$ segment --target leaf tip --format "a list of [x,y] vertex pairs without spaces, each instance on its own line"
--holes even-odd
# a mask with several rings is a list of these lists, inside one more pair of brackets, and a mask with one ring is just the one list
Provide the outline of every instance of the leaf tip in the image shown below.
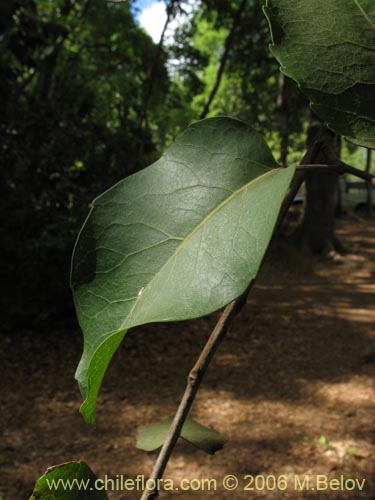
[[89,403],[87,399],[81,404],[79,412],[82,414],[86,424],[94,425],[96,424],[95,413],[95,406],[93,409],[91,404],[90,406]]

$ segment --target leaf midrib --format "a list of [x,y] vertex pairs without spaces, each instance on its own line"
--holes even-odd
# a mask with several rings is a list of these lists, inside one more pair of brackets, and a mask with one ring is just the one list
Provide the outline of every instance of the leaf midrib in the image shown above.
[[354,4],[355,4],[362,15],[374,30],[375,30],[375,25],[366,12],[358,0],[353,0]]
[[237,196],[258,182],[285,169],[281,168],[272,168],[268,167],[270,170],[245,184],[239,189],[235,191],[204,217],[201,221],[182,241],[175,251],[165,262],[149,282],[145,285],[141,295],[137,297],[129,313],[117,331],[131,328],[137,325],[132,325],[130,321],[134,313],[136,307],[142,299],[145,293],[152,283],[172,259],[176,258],[177,254],[181,251],[184,246],[199,230],[203,226],[222,209],[228,204]]

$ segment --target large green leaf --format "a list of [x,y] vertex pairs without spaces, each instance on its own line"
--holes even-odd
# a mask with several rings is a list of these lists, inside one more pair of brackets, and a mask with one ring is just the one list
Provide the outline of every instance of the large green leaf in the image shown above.
[[375,149],[375,0],[266,0],[265,12],[270,24],[273,44],[270,49],[281,64],[282,71],[297,82],[312,104],[312,108],[331,128],[355,143]]
[[[184,439],[205,452],[209,454],[213,454],[223,448],[226,440],[221,434],[214,430],[206,427],[200,424],[188,416],[184,423],[180,435]],[[167,436],[169,430],[173,420],[171,419],[162,423],[140,426],[137,432],[137,448],[147,451],[154,451],[162,446]]]
[[30,500],[109,500],[105,492],[102,483],[96,484],[96,476],[85,462],[69,462],[51,467],[47,471],[37,482]]
[[88,422],[93,422],[97,394],[109,361],[129,328],[145,323],[191,319],[211,313],[238,297],[256,275],[271,236],[281,203],[294,172],[292,168],[279,168],[261,136],[243,122],[223,117],[196,122],[181,134],[160,160],[142,171],[123,180],[95,200],[91,211],[81,231],[74,251],[72,269],[72,285],[78,317],[84,333],[84,352],[76,374],[85,401],[80,410]]

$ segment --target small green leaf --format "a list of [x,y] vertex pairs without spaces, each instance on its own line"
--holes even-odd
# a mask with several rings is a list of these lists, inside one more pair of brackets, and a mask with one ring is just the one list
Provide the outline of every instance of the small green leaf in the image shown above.
[[85,462],[80,461],[78,462],[69,462],[54,466],[48,469],[44,475],[38,480],[30,500],[108,500],[107,494],[101,489],[97,489],[95,483],[96,477],[92,471]]
[[96,401],[101,382],[111,358],[129,328],[146,323],[192,319],[206,315],[224,306],[243,293],[251,280],[255,278],[270,240],[280,207],[294,172],[293,168],[279,168],[262,137],[245,123],[223,117],[204,120],[191,125],[175,142],[156,163],[120,182],[96,199],[78,238],[73,256],[71,281],[78,318],[84,334],[84,352],[76,374],[84,400],[81,410],[87,422],[93,423]]
[[327,438],[323,435],[319,437],[318,440],[319,444],[324,445],[326,445],[328,441],[327,442]]
[[169,429],[172,423],[172,419],[171,419],[159,424],[152,424],[138,427],[137,431],[136,446],[137,448],[148,452],[153,451],[161,447],[165,440]]
[[267,0],[264,10],[270,24],[272,35],[271,51],[280,63],[283,73],[295,80],[311,102],[312,108],[331,128],[354,143],[375,149],[375,4],[374,0]]
[[[213,454],[217,451],[223,448],[226,440],[221,434],[214,430],[206,427],[200,424],[188,417],[183,426],[180,436],[184,439],[205,452],[209,454]],[[143,426],[138,427],[136,447],[145,451],[153,451],[161,447],[165,440],[173,420],[171,419],[162,423]]]
[[355,455],[359,452],[358,451],[356,448],[348,448],[347,450],[347,454],[351,455]]

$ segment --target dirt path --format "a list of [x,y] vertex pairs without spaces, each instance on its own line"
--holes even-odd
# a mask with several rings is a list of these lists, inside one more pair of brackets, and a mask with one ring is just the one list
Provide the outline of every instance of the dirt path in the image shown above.
[[[216,491],[178,491],[162,493],[161,499],[177,498],[184,500],[203,498],[236,499],[260,498],[275,499],[375,499],[374,465],[375,461],[375,397],[374,378],[375,367],[374,260],[375,236],[368,223],[347,220],[340,223],[340,236],[354,253],[339,265],[317,264],[311,272],[303,273],[294,267],[288,271],[281,261],[274,267],[267,266],[246,307],[236,321],[211,366],[192,412],[193,418],[224,433],[229,440],[224,449],[213,456],[208,456],[181,440],[164,475],[178,483],[183,479],[209,478],[217,480]],[[76,459],[86,460],[100,477],[122,475],[129,477],[150,473],[156,454],[147,454],[134,448],[136,425],[162,421],[172,416],[184,386],[186,376],[215,322],[215,316],[194,322],[143,327],[131,332],[113,361],[100,396],[96,428],[86,426],[78,412],[80,398],[73,376],[80,354],[81,335],[55,324],[49,338],[25,331],[10,339],[1,339],[2,387],[1,396],[2,430],[0,462],[1,470],[0,500],[28,499],[36,478],[50,465]],[[349,488],[355,479],[365,480],[363,491],[359,491],[358,483],[353,491],[315,489],[317,476],[341,479]],[[270,492],[263,488],[262,479],[258,480],[259,491],[244,491],[245,485],[255,486],[246,475],[268,476]],[[222,485],[223,477],[230,474],[240,479],[236,491],[226,491]],[[141,494],[134,492],[109,492],[110,500],[138,499]],[[287,489],[273,490],[273,478],[286,477]],[[307,478],[311,478],[310,489],[298,492],[299,485]]]

